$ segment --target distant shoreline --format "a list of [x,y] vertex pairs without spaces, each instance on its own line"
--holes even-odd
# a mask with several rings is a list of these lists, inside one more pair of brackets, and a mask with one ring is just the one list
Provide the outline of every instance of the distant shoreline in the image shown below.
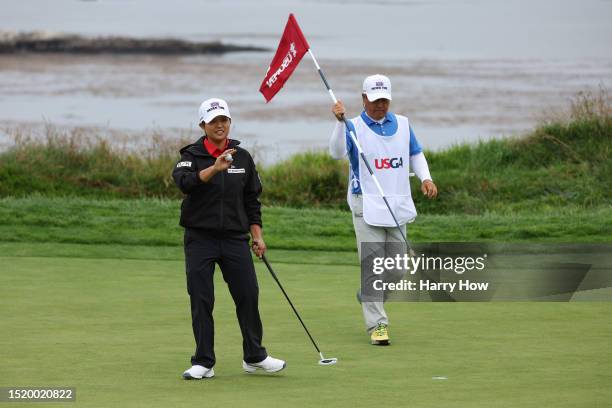
[[269,49],[261,47],[226,44],[219,41],[205,42],[194,42],[173,38],[139,38],[119,36],[109,36],[87,37],[62,33],[32,32],[0,32],[0,54],[39,53],[86,54],[136,54],[165,55],[222,54],[230,52],[256,52],[269,51]]

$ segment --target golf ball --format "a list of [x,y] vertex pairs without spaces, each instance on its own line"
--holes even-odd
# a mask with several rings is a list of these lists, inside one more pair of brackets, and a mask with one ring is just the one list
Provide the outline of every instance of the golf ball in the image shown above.
[[225,157],[225,160],[228,162],[233,162],[233,158],[231,154],[228,153]]

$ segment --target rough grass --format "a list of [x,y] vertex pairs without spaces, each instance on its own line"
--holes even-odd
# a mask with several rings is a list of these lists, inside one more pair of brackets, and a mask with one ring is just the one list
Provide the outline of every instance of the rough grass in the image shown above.
[[140,150],[138,155],[126,148],[113,148],[107,140],[84,132],[77,128],[67,132],[48,125],[42,138],[17,133],[13,135],[15,139],[14,147],[0,155],[0,196],[23,196],[37,193],[50,196],[115,197],[131,198],[150,197],[180,197],[180,193],[175,186],[170,174],[182,142],[171,142],[156,134],[152,135],[147,148]]
[[575,205],[586,208],[612,202],[612,163],[609,159],[612,146],[612,111],[606,95],[602,94],[597,98],[582,95],[574,102],[568,121],[551,121],[540,126],[531,134],[522,138],[496,140],[454,147],[442,152],[429,154],[428,159],[436,180],[441,187],[440,199],[436,201],[421,200],[420,206],[424,211],[474,213],[485,211],[548,210]]
[[[603,91],[598,95],[579,95],[566,116],[544,123],[531,133],[520,138],[510,138],[456,146],[443,151],[427,153],[433,176],[440,189],[439,198],[433,202],[418,195],[418,180],[412,180],[417,208],[424,214],[483,214],[487,212],[554,211],[564,207],[591,208],[612,203],[612,163],[609,159],[612,142],[612,110],[607,94]],[[101,139],[78,131],[64,132],[50,127],[41,140],[16,134],[16,146],[0,155],[0,196],[28,196],[35,193],[51,196],[77,196],[99,198],[131,198],[152,197],[181,198],[171,178],[171,169],[178,158],[177,152],[181,142],[170,142],[157,135],[153,136],[148,148],[137,156],[128,149],[117,150]],[[307,153],[295,156],[284,162],[260,170],[264,186],[263,203],[272,206],[345,208],[348,163],[333,160],[325,153]]]

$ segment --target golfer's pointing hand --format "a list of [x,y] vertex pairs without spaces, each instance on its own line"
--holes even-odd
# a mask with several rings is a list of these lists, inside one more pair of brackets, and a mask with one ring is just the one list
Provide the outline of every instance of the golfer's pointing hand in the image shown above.
[[228,154],[231,155],[235,154],[236,150],[237,149],[228,149],[223,152],[216,160],[214,164],[214,167],[217,172],[222,172],[226,170],[230,167],[231,163],[231,161],[226,160]]
[[339,99],[333,106],[332,109],[332,113],[334,114],[338,121],[342,121],[343,117],[344,116],[346,112],[345,108],[343,104]]

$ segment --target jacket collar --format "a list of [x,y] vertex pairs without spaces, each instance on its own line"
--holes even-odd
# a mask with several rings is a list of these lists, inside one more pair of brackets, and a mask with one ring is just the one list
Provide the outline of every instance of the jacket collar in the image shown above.
[[[208,157],[212,157],[204,147],[204,140],[205,136],[201,136],[197,141],[180,149],[181,154],[187,151],[196,156]],[[230,148],[234,148],[240,144],[240,141],[233,139],[229,139],[228,149]]]

